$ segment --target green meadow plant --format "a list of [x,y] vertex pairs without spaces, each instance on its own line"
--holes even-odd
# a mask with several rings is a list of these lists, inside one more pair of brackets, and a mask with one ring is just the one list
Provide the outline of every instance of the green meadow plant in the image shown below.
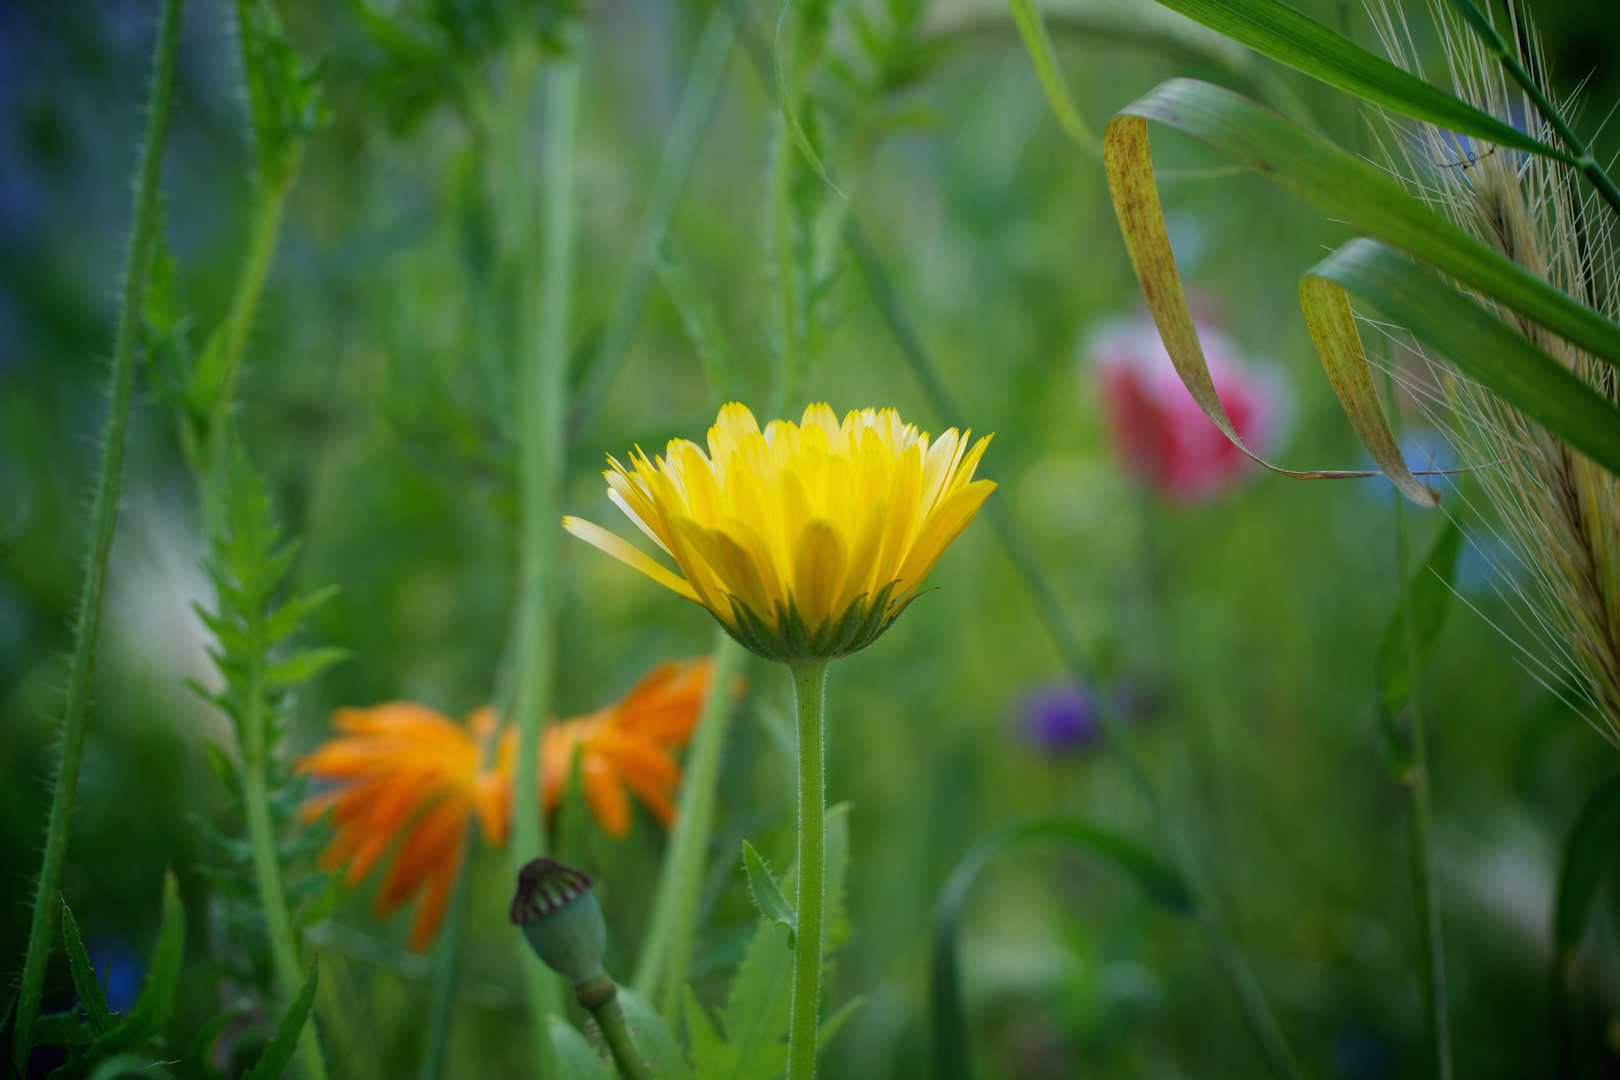
[[[1077,969],[1134,979],[1140,1010],[1117,1023],[1143,1075],[1187,1066],[1314,1076],[1340,1047],[1330,1026],[1375,998],[1439,1078],[1473,1052],[1457,1019],[1490,995],[1494,959],[1455,898],[1477,891],[1439,826],[1430,742],[1450,706],[1428,684],[1453,677],[1443,640],[1471,537],[1495,527],[1529,573],[1507,587],[1552,657],[1539,675],[1620,742],[1619,402],[1612,241],[1620,194],[1547,84],[1532,32],[1456,0],[1435,5],[1452,86],[1430,82],[1398,6],[1373,13],[1388,61],[1279,0],[1159,0],[1204,28],[1015,1],[967,11],[910,0],[810,0],[675,7],[657,47],[619,41],[621,14],[564,0],[232,1],[250,175],[234,272],[210,290],[185,232],[167,238],[158,188],[181,0],[164,2],[57,776],[19,997],[5,1029],[15,1070],[48,1051],[61,1078],[313,1076],[540,1074],[548,1080],[762,1080],[1091,1070],[1093,1049],[1041,1057],[1088,1008],[1051,991]],[[1074,281],[1048,273],[1047,221],[1115,220],[1176,372],[1214,425],[1242,446],[1210,375],[1182,277],[1198,238],[1159,186],[1252,170],[1359,233],[1300,278],[1299,304],[1333,392],[1377,470],[1267,469],[1308,480],[1385,475],[1408,502],[1435,507],[1441,483],[1407,465],[1398,400],[1419,398],[1473,473],[1422,556],[1404,503],[1312,535],[1393,533],[1398,596],[1343,599],[1333,582],[1312,585],[1273,633],[1276,656],[1231,661],[1246,637],[1219,600],[1289,587],[1259,553],[1141,559],[1190,595],[1143,599],[1098,538],[1129,516],[1090,462],[1097,441],[1068,392],[1067,351],[1127,264],[1092,243]],[[197,604],[219,688],[193,687],[228,725],[235,751],[207,748],[224,797],[197,830],[207,855],[166,880],[146,986],[121,1017],[92,965],[102,940],[66,858],[132,398],[141,372],[178,423],[159,440],[199,491],[209,597]],[[1392,811],[1408,831],[1413,945],[1381,968],[1336,969],[1382,946],[1387,831],[1315,852],[1316,886],[1250,856],[1312,832],[1293,821],[1239,836],[1231,806],[1298,805],[1346,767],[1327,727],[1347,684],[1377,724],[1374,808],[1332,807],[1334,838]],[[1605,879],[1620,832],[1620,788],[1587,770],[1580,794],[1551,889],[1551,957],[1535,956],[1565,1077],[1593,1041],[1585,958],[1612,953]],[[1034,762],[999,748],[993,702],[1045,662],[1096,700],[1097,758]],[[606,755],[612,706],[558,725],[553,715],[653,649],[711,650],[710,682]],[[376,772],[347,771],[341,738],[290,768],[321,710],[363,700],[334,714],[431,712],[455,737],[412,744],[397,725],[367,729]],[[650,542],[645,548],[573,516],[593,447],[656,440],[665,452],[609,459],[608,496]],[[1377,166],[1318,132],[1319,101],[1270,60],[1350,95],[1379,122]],[[1214,533],[1302,520],[1272,487],[1154,523]],[[1148,122],[1187,134],[1236,163],[1229,168],[1155,171]],[[1130,95],[1191,64],[1256,94],[1171,77],[1095,128],[1081,106],[1121,72]],[[818,397],[856,390],[880,401],[915,390],[944,434],[933,440],[891,409],[834,414]],[[563,528],[691,602],[658,607],[564,545]],[[1362,303],[1418,344],[1379,396]],[[1102,866],[1129,888],[1062,871],[1007,899],[1037,847]],[[1244,709],[1282,716],[1258,749],[1193,742]],[[285,389],[316,367],[311,446],[288,450]],[[1371,667],[1313,658],[1305,627],[1341,638],[1360,616]],[[968,421],[995,417],[1004,493],[982,474]],[[931,597],[924,583],[952,544],[973,585]],[[58,926],[77,1004],[61,1011],[45,967]],[[1137,605],[1191,626],[1147,645],[1130,639]],[[1080,42],[1099,74],[1076,101],[1058,48]],[[1007,562],[985,567],[966,528],[982,506]],[[948,190],[956,171],[996,170],[1006,194]],[[995,138],[940,141],[960,109]],[[386,919],[422,896],[407,950]],[[828,670],[901,626],[882,651],[843,666],[830,702]],[[187,934],[181,892],[195,888],[210,913]],[[1102,691],[1144,673],[1147,707]],[[646,141],[644,191],[617,158]],[[286,288],[286,318],[260,319],[265,293]],[[994,897],[1000,922],[982,937],[970,917]],[[1304,907],[1275,932],[1252,915]],[[362,654],[302,644],[319,631]],[[618,114],[646,96],[658,121]]]

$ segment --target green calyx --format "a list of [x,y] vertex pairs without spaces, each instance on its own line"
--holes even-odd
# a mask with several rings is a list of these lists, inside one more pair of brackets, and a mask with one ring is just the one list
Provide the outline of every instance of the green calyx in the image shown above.
[[736,626],[720,623],[732,638],[751,652],[768,660],[788,664],[824,662],[850,655],[869,646],[885,633],[898,617],[921,594],[916,594],[897,605],[889,600],[896,584],[892,582],[873,595],[857,597],[844,611],[830,616],[814,629],[808,626],[791,596],[785,606],[778,603],[773,625],[734,596],[728,596]]
[[511,921],[521,928],[529,944],[546,965],[578,986],[604,976],[605,926],[600,906],[587,875],[547,858],[536,858],[522,868],[510,913]]

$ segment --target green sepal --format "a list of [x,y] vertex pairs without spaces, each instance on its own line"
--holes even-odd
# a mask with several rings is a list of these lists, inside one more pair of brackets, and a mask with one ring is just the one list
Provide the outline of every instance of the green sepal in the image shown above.
[[869,646],[885,633],[899,616],[922,593],[915,593],[897,605],[890,600],[897,582],[890,582],[873,596],[858,596],[836,620],[830,617],[813,629],[808,626],[791,595],[786,605],[776,605],[774,627],[735,596],[727,594],[735,625],[716,619],[729,635],[745,648],[764,659],[787,664],[828,661],[853,654]]

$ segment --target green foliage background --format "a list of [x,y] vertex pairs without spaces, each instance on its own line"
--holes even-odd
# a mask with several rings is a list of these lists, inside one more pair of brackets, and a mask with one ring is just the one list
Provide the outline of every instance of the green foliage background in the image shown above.
[[[1099,166],[1061,137],[1004,8],[934,5],[889,57],[910,80],[884,101],[896,124],[861,170],[854,153],[828,155],[952,388],[995,443],[987,460],[1108,677],[1131,689],[1151,765],[1212,873],[1310,1076],[1417,1076],[1422,1062],[1402,793],[1380,768],[1374,731],[1376,646],[1397,597],[1388,485],[1258,479],[1225,500],[1186,509],[1163,506],[1119,475],[1079,344],[1090,325],[1139,305]],[[338,584],[309,636],[354,654],[301,692],[292,719],[297,750],[319,741],[332,707],[408,697],[462,716],[492,695],[515,588],[515,467],[509,313],[487,157],[439,85],[388,60],[349,6],[290,0],[281,10],[299,46],[324,56],[331,123],[311,139],[241,376],[239,422],[287,532],[305,541],[292,573],[301,588]],[[0,957],[21,956],[85,529],[84,508],[143,80],[157,5],[129,0],[0,10],[0,868]],[[851,943],[840,953],[831,999],[869,998],[828,1050],[825,1075],[856,1080],[924,1075],[929,912],[949,869],[983,831],[1018,811],[1072,809],[1131,830],[1145,825],[1122,775],[1104,753],[1052,761],[1019,739],[1021,697],[1062,672],[1012,569],[981,522],[940,563],[929,595],[877,646],[835,668],[830,689],[830,801],[852,801]],[[170,410],[149,399],[137,405],[81,798],[64,887],[95,960],[136,966],[155,936],[163,868],[174,867],[191,917],[180,1022],[198,1024],[221,1004],[200,824],[225,806],[202,746],[226,737],[222,720],[180,684],[209,671],[191,601],[208,603],[199,514]],[[1430,718],[1459,1075],[1534,1075],[1551,1053],[1545,980],[1557,846],[1585,795],[1614,772],[1613,750],[1527,673],[1510,635],[1520,616],[1465,551],[1462,594],[1422,690]],[[964,951],[970,1006],[990,1076],[1253,1076],[1260,1064],[1198,940],[1107,873],[1034,851],[996,862],[966,916]],[[1253,176],[1165,182],[1166,208],[1188,280],[1223,311],[1234,338],[1286,369],[1296,403],[1287,463],[1358,468],[1361,452],[1318,370],[1296,304],[1296,277],[1348,234]],[[585,11],[578,359],[600,335],[704,13],[679,0],[613,0]],[[717,315],[750,403],[769,393],[773,331],[766,263],[772,90],[741,49],[734,56],[670,233],[681,260]],[[196,0],[187,12],[175,128],[166,174],[168,228],[191,306],[212,321],[224,310],[243,243],[251,148],[226,4]],[[717,857],[696,961],[700,998],[715,1005],[754,925],[738,854],[745,834],[776,867],[791,862],[791,763],[781,742],[792,704],[784,673],[756,663],[723,767]],[[709,648],[709,619],[606,558],[565,545],[559,714],[583,713],[618,695],[652,662]],[[401,945],[407,913],[378,925],[366,891],[341,899],[325,944],[317,1012],[339,1075],[394,1077],[415,1065],[427,984]],[[602,413],[572,444],[567,508],[608,523],[600,455],[702,434],[720,401],[667,293],[656,286]],[[1190,73],[1288,106],[1352,149],[1359,125],[1344,100],[1231,47],[1171,51],[1138,34],[1077,34],[1053,4],[1053,35],[1084,114],[1095,125],[1167,76]],[[478,867],[450,1075],[518,1075],[529,1056],[520,982],[504,925],[505,859],[489,854]],[[840,409],[883,404],[938,430],[854,270],[834,246],[805,393]],[[613,939],[610,970],[628,973],[651,893],[662,832],[644,813],[623,843],[565,815],[558,843],[599,878]],[[1620,93],[1620,28],[1598,2],[1531,3],[1565,90],[1591,71],[1587,131]],[[1620,1004],[1613,904],[1603,899],[1580,1007],[1594,1057]],[[856,16],[882,21],[901,8],[844,0],[830,5],[831,53],[863,71]],[[453,48],[478,70],[490,48],[479,4],[442,4]],[[873,98],[824,72],[816,78],[831,145]],[[1155,148],[1165,169],[1221,162],[1168,136]],[[47,979],[47,1009],[72,1001],[65,958]],[[768,44],[775,11],[751,11],[752,44]],[[1412,550],[1422,551],[1442,520],[1418,517]],[[1339,4],[1299,4],[1336,26]]]

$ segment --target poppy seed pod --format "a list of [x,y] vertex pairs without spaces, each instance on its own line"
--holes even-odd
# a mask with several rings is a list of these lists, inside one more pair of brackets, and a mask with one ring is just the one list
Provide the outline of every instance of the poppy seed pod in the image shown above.
[[570,980],[576,987],[605,976],[602,961],[605,945],[605,924],[588,875],[547,858],[536,858],[524,866],[518,875],[518,886],[510,910],[510,920],[521,928],[531,947],[547,966]]

